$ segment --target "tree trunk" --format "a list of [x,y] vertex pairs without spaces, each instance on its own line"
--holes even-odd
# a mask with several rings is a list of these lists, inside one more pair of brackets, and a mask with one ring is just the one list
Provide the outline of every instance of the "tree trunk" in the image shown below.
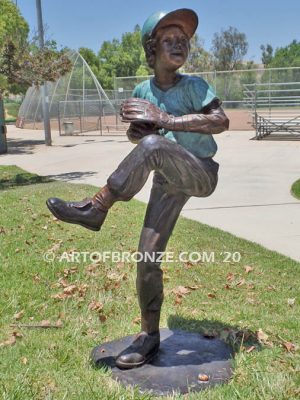
[[7,153],[7,147],[6,132],[5,117],[4,104],[2,96],[0,91],[0,154],[4,154]]

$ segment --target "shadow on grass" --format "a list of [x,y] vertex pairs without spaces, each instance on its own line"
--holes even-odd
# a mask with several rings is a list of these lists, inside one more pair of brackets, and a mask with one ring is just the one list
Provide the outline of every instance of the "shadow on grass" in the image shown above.
[[16,166],[0,166],[0,190],[6,189],[18,186],[31,185],[33,184],[54,182],[54,180],[69,181],[79,179],[85,177],[89,177],[97,174],[97,172],[89,171],[77,171],[65,173],[49,175],[47,176],[39,176],[39,175],[27,172]]
[[30,185],[40,183],[47,183],[52,181],[53,180],[46,176],[45,177],[34,174],[32,174],[24,172],[25,173],[17,173],[16,175],[5,177],[1,177],[0,175],[0,190],[2,190],[18,186]]
[[89,177],[93,176],[97,174],[97,172],[91,171],[75,171],[71,172],[58,174],[48,175],[47,178],[56,180],[69,181],[79,179],[85,177]]
[[176,315],[171,315],[168,319],[168,325],[169,329],[178,329],[201,334],[204,338],[211,339],[220,339],[230,346],[234,354],[238,352],[243,348],[249,348],[253,345],[256,350],[262,350],[262,346],[257,337],[256,333],[248,329],[237,326],[231,325],[215,320],[203,320],[189,319]]

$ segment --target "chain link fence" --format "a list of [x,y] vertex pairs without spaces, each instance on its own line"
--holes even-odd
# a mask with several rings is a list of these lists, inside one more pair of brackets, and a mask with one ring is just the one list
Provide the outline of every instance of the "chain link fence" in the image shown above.
[[[264,68],[229,71],[217,71],[193,73],[188,74],[194,76],[199,76],[206,80],[215,89],[217,96],[223,101],[223,106],[230,120],[230,130],[248,130],[252,129],[253,123],[252,115],[251,111],[253,106],[249,108],[249,104],[245,90],[245,85],[252,84],[262,84],[266,85],[276,83],[300,82],[300,67],[293,67],[289,68],[276,68],[262,69]],[[117,99],[126,96],[130,97],[133,89],[136,85],[144,80],[148,79],[153,76],[135,77],[116,77],[114,83],[114,93],[110,95]],[[278,102],[278,107],[285,107]]]

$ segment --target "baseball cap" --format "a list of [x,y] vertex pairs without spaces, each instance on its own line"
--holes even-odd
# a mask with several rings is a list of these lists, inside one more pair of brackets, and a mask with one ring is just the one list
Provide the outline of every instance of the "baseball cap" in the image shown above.
[[142,36],[142,43],[144,47],[148,39],[152,37],[158,29],[172,25],[179,26],[189,39],[193,36],[197,28],[198,24],[198,16],[194,11],[190,9],[182,8],[170,12],[162,11],[155,12],[155,13],[148,17],[143,26],[141,34]]

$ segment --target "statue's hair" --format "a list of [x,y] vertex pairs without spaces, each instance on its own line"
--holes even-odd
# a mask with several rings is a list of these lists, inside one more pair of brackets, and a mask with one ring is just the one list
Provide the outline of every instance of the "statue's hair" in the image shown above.
[[149,67],[152,68],[154,67],[155,59],[155,54],[157,39],[153,38],[151,38],[146,41],[144,48],[146,60]]

